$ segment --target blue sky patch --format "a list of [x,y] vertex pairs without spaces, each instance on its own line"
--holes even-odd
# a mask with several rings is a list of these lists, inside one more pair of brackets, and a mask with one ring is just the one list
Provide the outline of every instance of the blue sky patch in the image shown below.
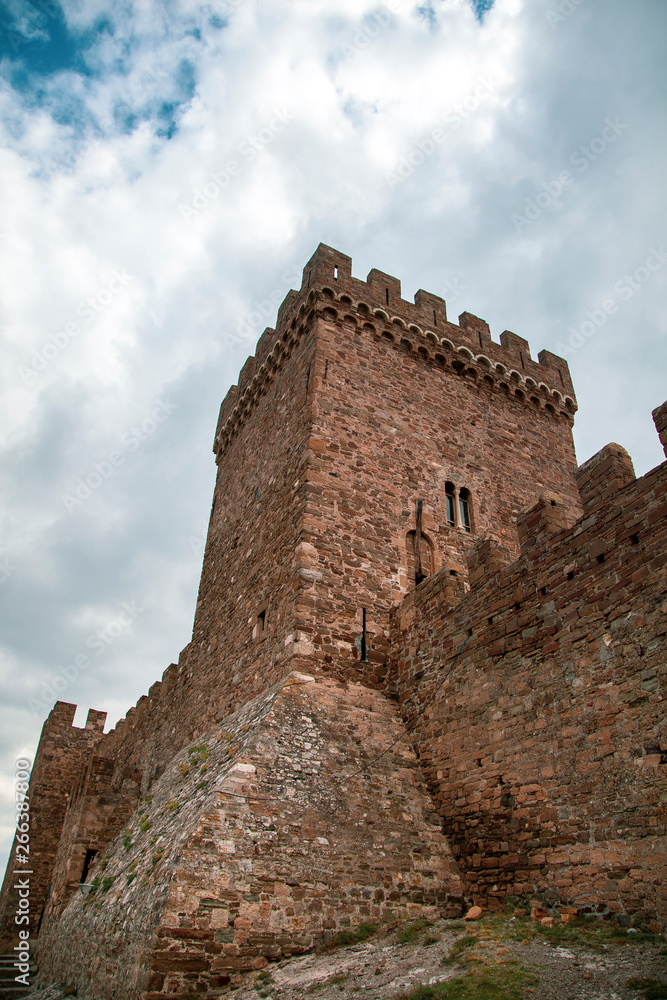
[[487,12],[493,7],[495,0],[471,0],[471,2],[477,18],[481,21],[485,13]]
[[22,91],[29,86],[30,77],[44,77],[64,70],[73,69],[79,72],[87,72],[81,56],[81,45],[68,30],[60,5],[53,0],[48,0],[39,10],[26,1],[19,12],[11,12],[7,6],[0,6],[0,59],[8,59],[14,64],[8,73],[11,84]]

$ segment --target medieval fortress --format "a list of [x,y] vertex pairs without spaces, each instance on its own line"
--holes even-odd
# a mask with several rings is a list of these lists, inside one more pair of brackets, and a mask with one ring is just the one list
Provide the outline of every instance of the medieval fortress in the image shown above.
[[[365,282],[352,277],[350,257],[321,245],[304,269],[301,289],[289,293],[222,404],[213,446],[218,468],[192,641],[115,729],[104,735],[105,713],[91,710],[84,730],[72,726],[76,705],[57,702],[44,725],[30,780],[31,934],[42,979],[76,986],[79,998],[141,1000],[213,996],[267,962],[309,949],[335,931],[367,921],[459,914],[469,902],[499,910],[506,895],[539,897],[547,907],[626,916],[632,923],[667,924],[667,724],[665,720],[667,603],[667,462],[637,480],[626,450],[612,443],[577,469],[572,437],[576,400],[566,361],[545,350],[533,361],[527,341],[506,330],[496,344],[485,321],[465,312],[452,324],[444,300],[420,289],[413,304],[403,300],[398,279],[373,269]],[[16,937],[15,843],[0,901],[5,938]],[[667,447],[666,403],[653,412],[659,435]]]

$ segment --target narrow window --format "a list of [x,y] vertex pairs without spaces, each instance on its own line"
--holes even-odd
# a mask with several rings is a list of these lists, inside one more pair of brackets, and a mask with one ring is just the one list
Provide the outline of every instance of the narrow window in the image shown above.
[[367,659],[367,644],[366,621],[366,609],[362,608],[362,630],[360,654],[360,659],[365,662]]
[[434,308],[433,313],[433,318],[434,326],[437,326],[437,318],[436,311]]
[[387,287],[385,290],[386,300],[387,305],[389,302],[389,290]]
[[423,533],[422,524],[423,501],[417,501],[416,529],[407,533],[406,542],[408,577],[413,579],[416,587],[434,572],[434,557],[432,544],[428,536]]
[[446,511],[447,526],[455,526],[455,504],[454,485],[450,482],[445,483]]
[[461,521],[461,525],[468,534],[471,530],[470,497],[469,491],[465,488],[460,490],[459,501],[459,506]]
[[639,535],[637,533],[630,535],[630,540],[633,545],[638,545],[639,543]]
[[417,500],[416,511],[416,529],[414,539],[415,577],[415,584],[419,585],[426,577],[424,570],[422,559],[422,530],[423,508],[423,500]]
[[98,852],[92,849],[87,849],[86,852],[82,871],[80,881],[81,883],[85,883],[90,868]]
[[265,631],[266,625],[266,608],[257,614],[257,635]]
[[334,266],[334,280],[337,280],[338,278],[338,267],[336,266]]
[[327,380],[328,368],[328,359],[326,359],[325,362],[325,368],[323,380],[325,381]]
[[522,369],[526,370],[525,369],[525,366],[523,354],[524,353],[520,352],[519,351]]

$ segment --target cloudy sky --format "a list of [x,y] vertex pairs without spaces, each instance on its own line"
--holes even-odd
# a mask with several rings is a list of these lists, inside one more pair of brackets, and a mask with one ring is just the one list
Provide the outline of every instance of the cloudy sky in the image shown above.
[[211,448],[219,404],[256,340],[320,240],[350,254],[357,277],[376,267],[401,278],[406,299],[421,287],[447,298],[452,318],[467,310],[489,320],[495,340],[506,327],[529,340],[533,351],[567,352],[580,404],[575,433],[579,462],[613,439],[628,448],[641,475],[662,461],[649,411],[666,398],[665,59],[667,4],[660,0],[394,0],[151,0],[4,0],[0,5],[0,329],[2,344],[0,446],[0,541],[2,838],[6,849],[12,832],[13,767],[17,754],[34,753],[41,725],[56,697],[79,704],[78,725],[89,707],[106,710],[113,725],[189,642],[215,469]]

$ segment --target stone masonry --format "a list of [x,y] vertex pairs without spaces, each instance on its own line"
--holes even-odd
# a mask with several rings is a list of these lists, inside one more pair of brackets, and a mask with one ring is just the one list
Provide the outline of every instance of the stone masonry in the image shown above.
[[[576,401],[566,361],[544,351],[533,361],[527,341],[507,331],[494,343],[485,322],[465,312],[453,324],[442,299],[421,290],[407,303],[396,278],[373,269],[365,282],[352,277],[350,257],[321,245],[305,268],[300,291],[290,291],[222,405],[214,442],[218,471],[191,643],[114,730],[103,736],[104,713],[91,713],[85,730],[71,726],[75,707],[58,702],[45,725],[31,778],[34,923],[42,978],[77,987],[80,998],[210,997],[268,961],[312,947],[332,933],[364,921],[460,912],[463,899],[499,907],[505,895],[540,894],[546,902],[667,924],[664,875],[667,733],[664,728],[665,532],[667,463],[637,481],[627,452],[613,443],[577,469],[571,433]],[[9,869],[0,899],[5,939],[12,937],[13,879]],[[667,403],[653,413],[661,440],[667,441]],[[84,897],[76,888],[85,875],[94,892]]]

